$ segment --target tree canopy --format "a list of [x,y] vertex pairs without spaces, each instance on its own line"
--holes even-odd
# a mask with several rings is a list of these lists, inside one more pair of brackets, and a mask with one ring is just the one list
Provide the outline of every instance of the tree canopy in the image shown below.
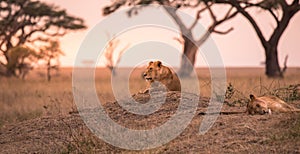
[[8,62],[6,65],[6,69],[10,71],[11,75],[24,78],[26,75],[27,73],[28,72],[23,70],[28,70],[28,68],[32,68],[32,63],[37,62],[38,58],[39,60],[39,56],[38,54],[35,50],[25,46],[18,46],[11,48],[7,53],[8,58]]
[[86,28],[85,24],[83,19],[68,14],[66,10],[62,9],[57,6],[36,0],[0,0],[0,55],[5,57],[6,62],[1,62],[3,65],[7,64],[9,60],[7,55],[9,50],[14,47],[22,45],[26,43],[31,43],[37,41],[46,41],[50,38],[58,36],[62,36],[66,34],[69,30],[77,30]]

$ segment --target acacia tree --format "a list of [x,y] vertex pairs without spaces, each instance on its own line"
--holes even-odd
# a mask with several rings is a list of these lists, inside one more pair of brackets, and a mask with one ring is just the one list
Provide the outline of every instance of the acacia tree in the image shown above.
[[[73,16],[69,15],[64,9],[60,9],[59,7],[42,2],[38,0],[0,0],[0,55],[4,57],[5,60],[0,62],[2,66],[7,66],[9,63],[8,52],[11,48],[22,45],[26,43],[30,43],[38,41],[46,41],[48,37],[61,36],[65,35],[68,31],[73,30],[77,30],[85,28],[83,19]],[[6,75],[9,76],[14,75],[14,70],[7,68]]]
[[[280,67],[278,59],[278,45],[281,37],[284,32],[288,26],[291,20],[296,13],[299,12],[300,8],[299,0],[294,0],[290,1],[284,0],[266,0],[260,1],[238,0],[213,0],[217,3],[228,4],[232,6],[241,14],[247,19],[254,29],[265,51],[265,70],[266,70],[265,74],[269,77],[283,77],[283,74],[286,69],[286,65],[282,70]],[[274,29],[269,37],[264,35],[262,30],[255,19],[254,15],[251,14],[247,8],[253,7],[262,9],[270,13],[270,17],[274,20],[276,24]],[[285,58],[285,64],[287,58]]]
[[[183,53],[182,55],[180,69],[178,73],[181,77],[189,76],[193,69],[189,63],[193,65],[195,64],[197,51],[198,51],[198,47],[202,45],[209,37],[211,33],[226,34],[234,29],[232,28],[225,31],[221,31],[216,29],[218,25],[232,18],[238,14],[237,11],[233,10],[234,7],[232,6],[228,9],[224,16],[218,19],[212,8],[214,2],[194,0],[186,1],[188,0],[118,0],[107,6],[103,8],[103,14],[106,15],[112,13],[118,9],[122,6],[130,6],[132,7],[128,13],[131,16],[132,13],[137,13],[137,11],[143,7],[145,7],[150,4],[159,4],[163,7],[166,12],[174,21],[178,26],[181,32],[181,36],[183,41],[182,46],[183,44]],[[207,28],[205,33],[198,39],[195,38],[192,32],[200,18],[201,12],[208,11],[212,22]],[[181,8],[190,8],[197,9],[196,17],[191,26],[187,26],[177,13],[177,10]]]
[[16,76],[17,77],[21,77],[23,80],[29,72],[33,67],[33,64],[37,61],[39,57],[36,51],[31,48],[24,46],[18,46],[11,48],[7,53],[7,55],[9,60],[7,64],[6,65],[5,69],[12,70],[14,70],[12,75]]
[[51,70],[58,70],[60,64],[59,57],[62,55],[64,55],[64,52],[60,49],[60,45],[58,41],[56,39],[55,41],[51,40],[48,45],[41,49],[40,58],[42,60],[46,62],[47,74],[47,80],[50,81],[51,81]]

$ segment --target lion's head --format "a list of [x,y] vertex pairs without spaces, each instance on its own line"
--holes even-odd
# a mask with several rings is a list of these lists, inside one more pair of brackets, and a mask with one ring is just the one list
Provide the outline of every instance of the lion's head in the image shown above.
[[[143,74],[144,79],[146,80],[148,84],[147,86],[148,86],[146,90],[143,93],[147,92],[147,89],[148,89],[152,86],[157,86],[156,83],[162,84],[170,91],[181,91],[181,87],[180,82],[176,74],[172,72],[170,68],[161,64],[163,63],[160,61],[150,61],[146,69]],[[154,84],[155,82],[156,84]]]
[[159,81],[160,81],[165,78],[170,77],[172,78],[172,73],[167,67],[162,65],[161,61],[150,61],[143,75],[146,81],[150,82]]
[[247,106],[247,110],[249,114],[263,114],[270,113],[270,108],[269,110],[268,106],[267,102],[266,102],[263,100],[256,98],[254,95],[250,94],[250,101]]

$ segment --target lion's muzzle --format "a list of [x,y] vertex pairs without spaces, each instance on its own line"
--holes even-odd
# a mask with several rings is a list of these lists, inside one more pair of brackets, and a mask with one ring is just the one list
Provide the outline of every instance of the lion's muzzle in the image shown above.
[[148,77],[147,73],[144,73],[143,76],[146,81],[152,81],[154,79],[152,77]]

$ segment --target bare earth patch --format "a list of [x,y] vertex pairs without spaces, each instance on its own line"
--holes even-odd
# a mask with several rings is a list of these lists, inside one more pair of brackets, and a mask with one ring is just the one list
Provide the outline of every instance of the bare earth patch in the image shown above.
[[[224,104],[222,112],[239,112],[235,114],[221,114],[210,130],[206,134],[202,135],[198,134],[200,124],[204,116],[203,113],[207,108],[209,99],[205,98],[199,99],[198,108],[194,117],[190,124],[181,135],[162,147],[143,151],[133,151],[121,149],[108,144],[96,137],[85,125],[81,118],[78,114],[61,115],[39,118],[3,126],[0,130],[0,153],[71,153],[85,153],[89,152],[104,153],[120,152],[127,153],[136,153],[140,152],[147,153],[161,153],[165,152],[170,153],[178,152],[183,153],[189,152],[206,153],[300,153],[300,113],[287,113],[267,115],[249,115],[244,113],[245,107],[231,107]],[[177,110],[180,94],[176,92],[167,92],[166,101],[157,112],[146,116],[135,115],[124,110],[115,102],[105,103],[104,107],[112,119],[120,124],[133,129],[150,129],[158,126],[167,121]],[[150,96],[146,94],[138,94],[133,97],[141,103],[145,103]],[[293,102],[296,107],[300,102]]]

